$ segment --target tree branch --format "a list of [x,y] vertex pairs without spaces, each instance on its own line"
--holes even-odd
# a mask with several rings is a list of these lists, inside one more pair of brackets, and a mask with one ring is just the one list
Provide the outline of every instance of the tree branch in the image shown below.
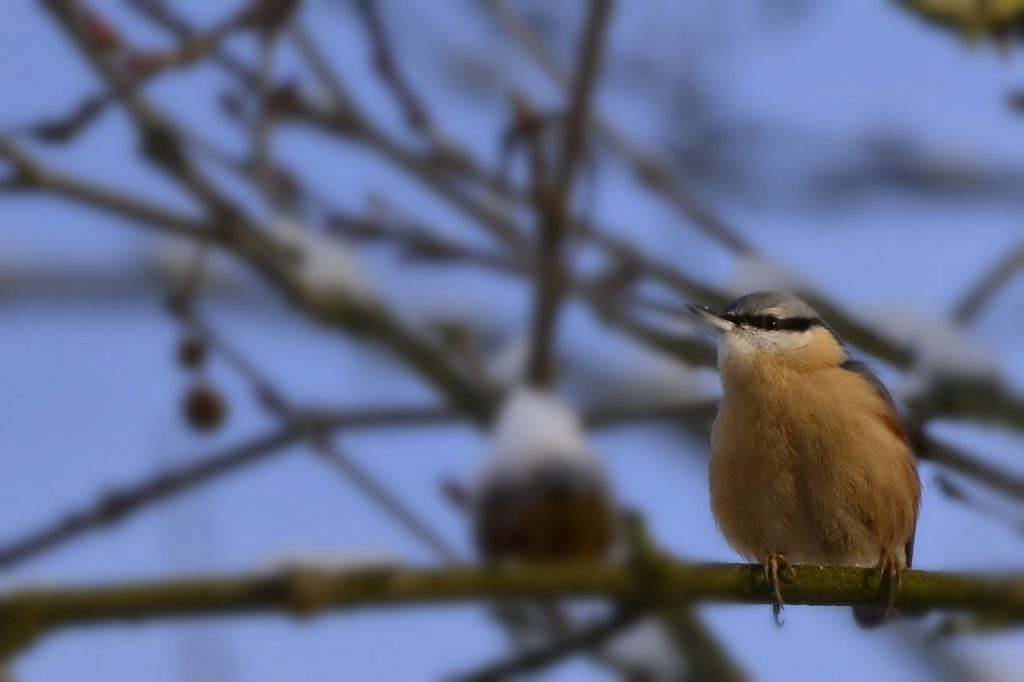
[[[551,382],[553,373],[552,351],[559,306],[568,279],[564,271],[562,248],[569,229],[569,205],[572,195],[574,172],[583,149],[589,124],[589,112],[598,72],[601,52],[612,0],[595,0],[591,5],[579,42],[576,71],[569,97],[568,107],[563,129],[562,144],[555,162],[552,178],[542,176],[543,163],[536,158],[533,196],[538,219],[538,267],[531,327],[532,339],[526,370],[526,378],[532,385],[544,387]],[[541,150],[533,148],[534,155],[543,154]]]
[[[503,570],[480,568],[454,568],[427,570],[396,567],[346,570],[302,569],[271,575],[204,578],[91,587],[37,588],[8,591],[0,600],[0,656],[9,657],[43,635],[70,626],[166,618],[278,613],[308,616],[318,611],[421,604],[440,604],[493,599],[605,598],[625,605],[666,607],[670,604],[709,603],[772,604],[773,598],[761,566],[740,564],[692,564],[663,559],[656,580],[623,564],[537,566]],[[894,607],[913,610],[957,610],[999,614],[1007,624],[1024,618],[1024,576],[1001,577],[976,574],[957,574],[911,570],[906,572]],[[874,569],[839,567],[796,566],[793,579],[782,588],[788,605],[884,606],[889,593]]]
[[965,293],[955,306],[952,315],[953,320],[958,324],[964,326],[970,324],[990,299],[1018,272],[1024,269],[1024,244],[1020,244],[1017,248],[1013,249],[1002,258],[976,283]]
[[644,615],[642,609],[620,609],[610,617],[596,624],[580,626],[568,634],[554,639],[545,645],[519,653],[476,670],[455,677],[449,682],[495,682],[508,679],[510,676],[539,671],[573,655],[581,652],[594,650],[634,624]]
[[271,431],[216,454],[202,457],[197,462],[159,473],[140,483],[108,491],[84,508],[73,511],[0,547],[0,570],[9,568],[90,531],[112,525],[141,509],[245,466],[261,461],[301,439],[302,435],[299,429],[289,426]]
[[[754,249],[738,232],[709,210],[683,187],[663,162],[640,151],[607,120],[595,111],[592,115],[594,128],[609,146],[624,159],[639,182],[665,197],[671,206],[698,228],[730,249],[741,254],[754,254]],[[551,53],[530,27],[510,10],[502,0],[489,0],[486,4],[508,33],[557,85],[569,88],[569,80]]]
[[372,46],[374,65],[383,82],[387,85],[402,111],[407,125],[418,132],[433,136],[434,126],[424,106],[398,68],[394,54],[383,23],[380,16],[377,4],[374,0],[357,0],[356,5],[357,14],[362,22]]
[[[7,569],[94,530],[111,526],[144,509],[241,469],[286,452],[286,448],[303,441],[308,436],[298,423],[311,425],[313,430],[329,434],[339,431],[384,428],[411,428],[453,424],[465,421],[465,415],[447,406],[384,406],[335,411],[301,410],[301,415],[291,423],[254,437],[225,450],[197,457],[194,462],[154,474],[141,481],[109,490],[85,506],[71,511],[0,546],[0,570]],[[649,421],[671,421],[689,425],[694,429],[707,431],[715,410],[713,402],[640,410],[635,409],[591,410],[585,416],[590,428],[608,428]]]
[[969,39],[975,39],[988,33],[997,38],[1008,39],[1012,36],[1012,31],[1024,17],[1024,0],[1002,0],[998,2],[978,2],[974,0],[897,0],[897,4],[928,22],[956,32]]
[[100,52],[84,29],[80,9],[70,0],[43,0],[42,4],[55,18],[59,27],[65,31],[87,62],[106,82],[111,90],[118,94],[137,131],[144,156],[190,193],[215,216],[235,214],[234,208],[217,187],[190,163],[173,124],[134,87],[132,82],[108,56]]

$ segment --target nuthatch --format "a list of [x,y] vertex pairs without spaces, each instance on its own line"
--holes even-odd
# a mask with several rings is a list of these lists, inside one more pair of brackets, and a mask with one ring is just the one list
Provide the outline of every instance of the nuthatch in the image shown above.
[[718,315],[706,307],[688,304],[690,310],[718,333],[719,372],[724,395],[713,428],[709,471],[711,506],[719,528],[731,546],[749,560],[763,563],[766,579],[774,593],[776,619],[782,603],[778,572],[792,563],[877,567],[888,578],[890,609],[854,608],[856,622],[867,627],[885,622],[898,592],[902,571],[911,564],[920,493],[915,457],[888,391],[866,365],[851,358],[841,340],[805,302],[791,295],[769,291],[741,296]]
[[613,540],[615,517],[610,491],[599,463],[588,450],[582,428],[575,414],[545,392],[534,388],[515,389],[500,410],[496,426],[491,451],[483,466],[473,494],[473,517],[475,541],[481,556],[488,562],[520,561],[535,562],[598,560],[606,554]]

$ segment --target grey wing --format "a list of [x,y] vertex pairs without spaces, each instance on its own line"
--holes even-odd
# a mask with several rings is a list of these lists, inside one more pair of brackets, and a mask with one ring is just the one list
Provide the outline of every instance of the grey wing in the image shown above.
[[[868,382],[884,400],[889,407],[891,412],[888,422],[892,429],[910,445],[910,440],[900,418],[898,407],[884,384],[870,368],[867,363],[851,359],[840,365],[843,369],[856,373]],[[911,567],[916,533],[916,527],[905,544],[906,563],[907,567]]]

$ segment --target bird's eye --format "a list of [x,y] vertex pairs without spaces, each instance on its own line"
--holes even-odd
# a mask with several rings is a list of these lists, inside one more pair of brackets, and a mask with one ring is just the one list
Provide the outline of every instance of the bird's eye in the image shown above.
[[772,316],[768,316],[765,320],[765,328],[769,330],[776,330],[780,328],[780,321],[778,317]]

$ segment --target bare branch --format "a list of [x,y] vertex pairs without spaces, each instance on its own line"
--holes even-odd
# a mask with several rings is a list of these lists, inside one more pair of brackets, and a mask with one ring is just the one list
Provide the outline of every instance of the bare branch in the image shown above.
[[643,611],[636,609],[619,609],[614,615],[596,624],[579,626],[571,633],[555,638],[544,646],[525,651],[470,672],[452,678],[451,682],[494,682],[507,679],[511,676],[537,672],[581,652],[592,651],[636,623],[643,615]]
[[300,53],[309,65],[316,78],[330,95],[336,108],[343,109],[352,108],[352,99],[345,87],[305,28],[296,19],[291,26],[292,37]]
[[[256,464],[303,440],[307,436],[293,424],[255,437],[225,451],[200,457],[193,463],[156,474],[141,482],[111,490],[86,507],[71,512],[0,547],[0,569],[8,568],[91,531],[112,525],[141,510],[245,467]],[[416,428],[459,423],[466,419],[460,413],[443,406],[375,407],[342,411],[303,410],[301,421],[324,433],[381,428]],[[643,409],[627,408],[589,410],[584,414],[587,427],[597,429],[616,428],[649,422],[681,425],[705,437],[708,433],[717,408],[716,401]],[[983,463],[979,459],[929,437],[923,437],[917,448],[920,457],[959,473],[1012,497],[1024,499],[1024,480]]]
[[[737,231],[711,212],[694,197],[674,178],[674,174],[659,160],[638,150],[610,123],[595,111],[592,115],[595,130],[615,152],[624,158],[639,182],[665,197],[673,207],[700,229],[727,247],[740,254],[751,254],[755,251]],[[555,83],[565,88],[569,87],[570,82],[555,58],[527,24],[507,8],[503,0],[488,0],[487,5],[512,37]]]
[[42,165],[10,141],[0,138],[0,155],[13,163],[23,182],[16,189],[51,193],[137,221],[141,224],[180,237],[202,241],[213,238],[212,232],[206,229],[200,222],[131,195],[59,173]]
[[749,678],[729,656],[720,643],[711,634],[694,614],[693,610],[671,605],[659,610],[659,618],[676,647],[683,655],[689,668],[686,680],[692,681],[741,682]]
[[[486,568],[450,568],[434,570],[395,568],[335,570],[295,570],[280,574],[150,582],[110,586],[20,589],[0,597],[0,655],[8,658],[42,636],[69,626],[121,621],[260,613],[309,615],[318,611],[401,605],[453,603],[484,599],[515,599],[604,598],[629,606],[710,603],[770,604],[774,598],[760,565],[683,563],[666,558],[660,564],[657,581],[625,564],[540,566],[501,570]],[[911,610],[955,610],[999,614],[1007,625],[1024,618],[1024,578],[907,570],[894,607]],[[797,566],[785,589],[787,603],[808,605],[885,606],[889,593],[874,568]]]
[[1024,269],[1024,243],[1009,251],[966,292],[954,307],[952,318],[957,325],[965,326],[971,323],[987,303],[1010,281],[1013,276]]
[[197,462],[159,473],[141,483],[110,490],[86,507],[69,513],[0,547],[0,569],[5,569],[34,557],[93,530],[113,525],[138,511],[246,466],[260,462],[301,439],[301,432],[293,427],[282,427],[251,439],[222,452],[200,457]]
[[262,400],[263,404],[287,424],[296,427],[322,459],[340,473],[425,546],[447,563],[459,562],[457,553],[404,502],[367,471],[341,452],[326,434],[320,422],[309,420],[306,414],[292,406],[286,397],[250,362],[231,344],[194,313],[187,305],[177,311],[192,329],[206,342],[220,353],[251,385]]
[[[93,530],[112,525],[145,508],[283,452],[289,446],[302,441],[305,435],[296,423],[314,424],[314,430],[330,433],[361,429],[427,427],[461,422],[465,417],[449,408],[438,406],[382,407],[338,411],[306,410],[291,424],[269,431],[221,452],[198,457],[195,462],[158,473],[142,482],[110,490],[88,506],[71,512],[0,547],[0,569],[6,569]],[[589,412],[587,419],[596,428],[605,428],[651,420],[695,420],[699,423],[709,424],[714,412],[714,404],[697,404],[653,410],[601,410]]]
[[589,5],[589,10],[579,42],[575,76],[568,98],[568,106],[562,133],[562,144],[554,163],[553,178],[543,177],[542,152],[533,146],[534,198],[539,227],[537,280],[531,326],[532,340],[526,371],[526,380],[536,386],[546,386],[551,382],[553,373],[552,351],[559,305],[566,284],[562,248],[569,226],[568,208],[572,195],[574,171],[583,148],[589,123],[589,111],[598,73],[601,52],[611,8],[611,0],[596,0]]
[[44,0],[43,4],[51,13],[89,63],[107,83],[112,92],[117,93],[136,127],[144,156],[187,190],[216,216],[235,214],[234,207],[188,160],[173,124],[146,100],[138,90],[133,89],[131,81],[112,60],[98,50],[84,30],[79,8],[70,0]]
[[915,449],[920,459],[927,460],[968,477],[1000,493],[1019,500],[1024,498],[1024,478],[1013,475],[1007,471],[999,469],[985,463],[976,457],[922,433],[915,440]]
[[421,101],[398,68],[392,48],[379,13],[379,9],[375,0],[357,0],[356,8],[371,42],[373,53],[373,62],[378,73],[394,96],[402,110],[407,124],[417,132],[433,135],[433,125]]

